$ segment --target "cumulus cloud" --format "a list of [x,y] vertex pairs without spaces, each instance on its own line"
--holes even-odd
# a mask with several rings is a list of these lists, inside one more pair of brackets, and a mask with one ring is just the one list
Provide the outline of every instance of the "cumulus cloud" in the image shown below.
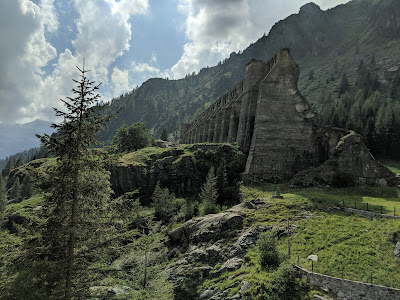
[[[4,122],[26,122],[36,118],[47,119],[55,118],[51,108],[60,106],[59,98],[69,96],[73,84],[71,79],[77,77],[77,70],[74,66],[81,66],[84,57],[88,67],[92,70],[90,77],[97,82],[102,82],[106,88],[124,91],[128,89],[129,80],[127,71],[122,71],[115,67],[109,75],[110,65],[120,56],[129,50],[129,42],[131,38],[131,28],[130,19],[132,15],[146,13],[149,7],[148,0],[75,0],[74,5],[78,14],[76,22],[77,30],[77,35],[72,42],[74,49],[66,49],[57,56],[56,50],[45,38],[45,32],[56,32],[59,26],[53,0],[43,0],[37,5],[28,0],[2,1],[0,9],[0,17],[5,26],[0,26],[0,46],[2,50],[0,64],[1,71],[0,78],[0,97],[1,101],[0,120]],[[47,77],[42,69],[54,58],[58,58],[54,64],[54,70]]]
[[129,74],[128,70],[121,70],[116,67],[114,67],[111,77],[111,80],[113,84],[114,88],[114,96],[117,96],[132,89],[132,88],[129,81]]
[[[183,47],[183,54],[179,61],[171,68],[171,72],[174,78],[180,78],[207,65],[214,65],[225,58],[229,57],[230,53],[245,49],[250,43],[255,41],[270,30],[273,24],[293,13],[297,13],[300,7],[304,4],[309,2],[309,0],[295,0],[287,1],[265,0],[226,0],[222,1],[208,0],[180,0],[179,5],[179,9],[186,17],[186,27],[185,34],[189,41]],[[347,2],[350,0],[316,0],[314,2],[320,5],[324,9],[334,6],[338,4]]]
[[38,89],[42,88],[42,69],[51,60],[56,57],[56,51],[54,47],[47,42],[44,35],[46,31],[52,31],[56,30],[58,25],[57,20],[53,7],[53,1],[49,0],[45,1],[41,1],[39,5],[27,0],[22,0],[18,1],[5,1],[1,2],[0,17],[2,24],[7,24],[7,26],[0,26],[0,45],[2,58],[0,61],[0,97],[1,101],[0,120],[3,122],[11,122],[16,121],[17,116],[31,114],[31,108],[36,109],[32,103],[32,94]]

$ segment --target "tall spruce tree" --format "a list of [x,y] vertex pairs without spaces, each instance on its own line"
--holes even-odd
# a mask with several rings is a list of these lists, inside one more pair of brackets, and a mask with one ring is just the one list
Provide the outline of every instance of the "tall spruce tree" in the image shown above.
[[6,184],[3,176],[0,173],[0,216],[6,206],[7,200],[7,195]]
[[207,176],[206,181],[203,186],[199,195],[202,202],[203,210],[203,214],[215,213],[218,212],[218,207],[216,203],[217,201],[218,195],[217,182],[217,178],[215,175],[214,167],[211,167],[209,171]]
[[80,73],[80,80],[73,79],[77,86],[71,90],[76,97],[69,97],[65,100],[61,99],[66,108],[66,112],[55,108],[56,115],[64,118],[61,123],[52,125],[58,132],[57,136],[38,136],[43,144],[54,154],[58,157],[56,169],[50,178],[51,184],[47,199],[47,203],[49,215],[43,236],[43,243],[49,256],[45,259],[55,262],[51,271],[57,273],[52,279],[52,289],[50,297],[55,298],[71,299],[86,298],[88,287],[92,278],[87,274],[89,258],[93,261],[95,244],[101,242],[102,238],[98,236],[100,232],[104,209],[111,192],[108,173],[105,169],[100,156],[91,149],[95,141],[95,137],[110,118],[101,115],[99,106],[95,105],[99,100],[100,96],[97,92],[100,85],[96,85],[88,79],[84,64],[82,69],[77,67]]

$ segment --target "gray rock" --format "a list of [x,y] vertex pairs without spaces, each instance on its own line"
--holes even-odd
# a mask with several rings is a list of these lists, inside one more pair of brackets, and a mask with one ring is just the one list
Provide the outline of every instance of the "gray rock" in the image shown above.
[[183,245],[191,243],[191,244],[205,241],[210,242],[226,237],[226,234],[232,233],[233,229],[241,229],[243,224],[243,217],[241,214],[234,212],[224,212],[217,214],[213,214],[198,218],[193,219],[188,221],[176,229],[170,232],[169,235],[171,242],[176,244]]
[[215,273],[216,274],[220,274],[228,271],[232,271],[237,269],[242,265],[244,260],[240,258],[236,257],[235,257],[226,261]]
[[214,296],[217,292],[219,290],[212,290],[208,289],[200,293],[199,298],[199,300],[208,300],[212,298],[212,296]]
[[254,226],[256,227],[251,227],[247,229],[240,235],[238,239],[234,244],[231,249],[230,254],[231,257],[238,256],[244,254],[248,248],[250,246],[256,243],[257,240],[260,233],[265,231],[270,230],[274,227],[271,226]]
[[241,296],[242,295],[251,288],[251,284],[247,281],[243,281],[241,285],[240,292]]
[[394,256],[400,261],[400,242],[397,242],[395,246],[394,252]]

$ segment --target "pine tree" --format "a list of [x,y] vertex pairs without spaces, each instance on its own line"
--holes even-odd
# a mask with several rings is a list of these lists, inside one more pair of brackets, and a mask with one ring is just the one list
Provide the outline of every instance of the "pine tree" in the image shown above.
[[341,95],[345,93],[347,90],[348,92],[349,87],[350,87],[348,79],[346,73],[343,73],[339,89],[339,95]]
[[215,176],[214,167],[211,167],[209,171],[207,176],[206,181],[202,187],[200,195],[199,195],[203,205],[204,210],[204,214],[214,213],[218,211],[218,207],[216,203],[218,197],[217,186],[217,177]]
[[153,193],[152,198],[155,208],[155,216],[161,219],[165,219],[168,218],[173,211],[173,206],[175,198],[174,194],[169,192],[168,188],[161,189],[160,186],[159,182],[158,182]]
[[26,175],[23,179],[21,183],[21,196],[23,199],[27,199],[31,197],[34,193],[34,188],[31,179],[29,175]]
[[19,200],[21,197],[21,186],[19,178],[15,178],[14,182],[10,190],[9,191],[9,197],[7,197],[11,200]]
[[78,297],[85,298],[84,293],[88,292],[87,285],[92,279],[88,274],[88,256],[96,256],[92,250],[97,248],[93,245],[101,242],[100,229],[105,206],[111,192],[108,173],[105,169],[100,155],[91,150],[96,135],[110,118],[101,116],[99,106],[95,106],[101,96],[97,92],[100,85],[96,85],[86,77],[88,70],[77,68],[80,73],[80,80],[72,80],[77,84],[77,88],[71,89],[76,97],[67,97],[67,101],[61,99],[66,108],[66,112],[54,108],[56,115],[64,119],[61,123],[52,125],[58,132],[57,136],[38,136],[43,144],[54,154],[58,156],[57,166],[50,179],[47,201],[49,216],[43,237],[44,245],[48,247],[47,251],[52,254],[46,259],[54,262],[52,270],[57,280],[53,282],[54,286],[52,293],[67,300]]
[[167,141],[168,139],[168,133],[166,129],[167,128],[164,128],[161,134],[160,139],[164,141]]
[[0,216],[3,211],[4,211],[7,201],[7,192],[5,184],[6,184],[3,176],[0,173]]

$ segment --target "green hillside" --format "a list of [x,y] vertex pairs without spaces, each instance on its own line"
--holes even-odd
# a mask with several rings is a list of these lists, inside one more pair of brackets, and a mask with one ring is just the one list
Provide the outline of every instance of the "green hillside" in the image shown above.
[[[398,145],[396,136],[396,142],[384,140],[385,147],[372,147],[374,143],[380,143],[384,136],[395,133],[400,121],[395,117],[385,123],[376,120],[379,109],[381,115],[398,115],[400,93],[391,92],[393,85],[398,86],[398,67],[400,60],[400,44],[397,17],[400,9],[399,2],[391,0],[372,1],[362,0],[355,0],[323,12],[313,3],[303,6],[298,14],[294,14],[274,25],[270,32],[251,45],[241,53],[232,53],[229,58],[215,66],[202,69],[199,73],[179,80],[149,79],[140,87],[113,100],[106,111],[116,111],[120,109],[118,116],[100,136],[105,141],[110,140],[118,127],[125,123],[129,124],[139,121],[145,121],[149,128],[153,128],[157,137],[165,127],[170,132],[179,132],[181,122],[189,122],[213,102],[228,91],[243,78],[246,64],[252,58],[267,61],[280,48],[291,48],[291,54],[301,67],[299,86],[301,91],[316,111],[320,113],[324,123],[362,131],[364,140],[375,154],[390,155],[397,153]],[[375,92],[380,93],[374,98],[379,98],[371,112],[375,116],[357,115],[363,120],[355,124],[349,121],[351,108],[357,101],[356,95],[359,90],[363,91],[364,101]],[[367,79],[360,82],[358,69],[362,60],[365,66],[365,72],[378,84],[369,90],[364,86],[372,83]],[[344,73],[348,76],[349,86],[345,91],[348,95],[340,92],[341,79]],[[334,110],[339,117],[335,119],[329,118]],[[385,23],[384,19],[392,19],[390,26]],[[395,103],[394,108],[385,109]],[[368,133],[375,136],[367,138]],[[379,128],[374,128],[376,122]]]

